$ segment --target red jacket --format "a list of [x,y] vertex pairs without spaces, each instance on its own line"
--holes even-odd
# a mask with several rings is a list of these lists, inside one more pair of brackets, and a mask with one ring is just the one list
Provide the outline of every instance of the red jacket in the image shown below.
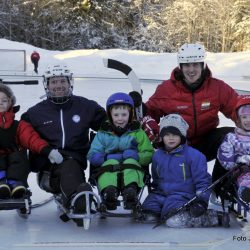
[[37,61],[38,62],[40,58],[40,56],[38,52],[34,51],[31,55],[31,60],[32,62]]
[[209,68],[205,69],[210,73],[206,77],[201,87],[193,92],[183,85],[185,84],[175,78],[176,74],[180,74],[180,68],[175,68],[172,72],[170,79],[165,81],[158,86],[154,94],[150,98],[146,104],[147,110],[147,114],[151,115],[158,122],[162,116],[172,113],[177,113],[183,116],[189,125],[187,137],[190,144],[194,145],[200,141],[202,136],[203,136],[213,129],[217,127],[219,123],[218,113],[222,112],[226,117],[236,121],[233,111],[237,100],[237,93],[228,85],[223,81],[213,78]]
[[[49,145],[45,140],[43,140],[30,124],[22,120],[18,122],[14,120],[15,114],[12,108],[9,112],[0,112],[0,134],[1,138],[0,145],[0,155],[5,155],[15,150],[28,149],[36,153],[40,153],[42,149]],[[17,125],[16,130],[14,127]]]

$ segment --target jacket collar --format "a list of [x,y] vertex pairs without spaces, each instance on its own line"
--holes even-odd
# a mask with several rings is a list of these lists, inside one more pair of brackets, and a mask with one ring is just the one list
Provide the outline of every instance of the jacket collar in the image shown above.
[[[109,120],[105,120],[101,125],[100,130],[107,132],[114,132],[114,127],[113,125]],[[132,121],[127,127],[127,131],[134,131],[140,129],[140,122],[136,121]]]
[[193,88],[186,83],[185,82],[183,78],[184,78],[183,74],[180,68],[178,67],[177,67],[172,71],[170,79],[175,83],[180,85],[182,87],[188,91],[193,92],[194,92],[202,87],[212,76],[212,74],[207,65],[206,68],[203,70],[201,78],[198,81],[195,87],[193,87]]
[[5,129],[9,128],[12,124],[14,120],[15,116],[15,111],[14,113],[13,109],[12,107],[9,111],[5,112],[0,112],[0,128]]

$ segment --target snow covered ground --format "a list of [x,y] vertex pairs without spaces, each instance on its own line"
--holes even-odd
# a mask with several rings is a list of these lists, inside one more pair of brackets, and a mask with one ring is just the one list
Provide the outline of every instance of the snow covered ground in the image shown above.
[[[34,209],[27,220],[19,217],[15,210],[9,211],[0,211],[0,250],[11,249],[70,249],[127,249],[131,248],[148,250],[155,249],[249,249],[250,243],[250,223],[240,224],[232,217],[231,228],[173,229],[162,226],[152,230],[152,225],[134,223],[131,219],[119,218],[110,218],[104,219],[94,218],[88,231],[78,227],[72,222],[64,223],[58,218],[59,214],[55,202],[51,202],[44,206]],[[155,79],[169,78],[172,68],[176,66],[176,54],[158,54],[139,51],[109,50],[100,51],[96,50],[67,51],[63,52],[42,50],[25,44],[0,39],[0,49],[25,49],[27,58],[27,71],[22,74],[32,75],[33,66],[28,58],[35,48],[40,54],[39,71],[40,75],[50,62],[66,62],[76,76],[74,88],[74,93],[97,101],[104,106],[109,95],[118,91],[129,92],[131,88],[127,79],[100,79],[87,77],[94,77],[125,78],[122,74],[111,69],[104,68],[101,58],[108,58],[117,59],[131,66],[140,78]],[[250,52],[218,54],[208,53],[208,64],[215,76],[226,81],[231,86],[238,89],[250,90],[249,70],[250,66]],[[34,86],[16,85],[11,86],[17,96],[17,101],[21,106],[21,110],[18,114],[17,119],[29,107],[38,102],[44,93],[42,82]],[[29,179],[30,188],[33,194],[32,198],[33,204],[51,196],[47,193],[38,188],[35,174],[30,174]],[[156,88],[158,81],[141,80],[144,93],[143,98],[146,101]],[[2,71],[0,66],[0,78],[5,79],[14,78],[4,75],[17,74],[16,71]],[[226,125],[230,126],[234,124],[222,115],[220,126]],[[209,162],[209,170],[211,173],[213,164]],[[5,58],[0,58],[2,64],[6,63]],[[14,64],[9,63],[9,68]],[[143,198],[147,195],[145,191]]]

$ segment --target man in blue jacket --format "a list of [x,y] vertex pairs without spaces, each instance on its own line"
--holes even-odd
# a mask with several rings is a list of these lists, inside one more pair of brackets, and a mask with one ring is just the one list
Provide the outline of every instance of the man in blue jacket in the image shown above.
[[[87,162],[86,155],[89,149],[89,129],[98,130],[102,122],[106,116],[105,110],[94,101],[78,96],[72,95],[73,83],[72,74],[66,65],[54,65],[48,67],[44,75],[44,87],[47,95],[47,99],[28,109],[28,111],[22,115],[22,119],[30,123],[43,139],[47,141],[54,150],[50,160],[56,163],[52,164],[46,158],[41,155],[37,155],[30,153],[30,159],[33,172],[50,171],[50,186],[54,193],[62,193],[64,204],[67,208],[70,204],[71,199],[79,192],[86,190],[91,190],[90,186],[86,185],[84,171],[87,166]],[[77,213],[85,211],[80,200],[75,207]],[[56,164],[58,159],[62,159],[61,164]]]

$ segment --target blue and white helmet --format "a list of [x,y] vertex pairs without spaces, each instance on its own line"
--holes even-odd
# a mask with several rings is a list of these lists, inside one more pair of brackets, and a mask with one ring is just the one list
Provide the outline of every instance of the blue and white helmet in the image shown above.
[[127,94],[122,92],[118,92],[113,94],[107,99],[106,105],[106,109],[108,116],[111,122],[112,118],[111,120],[110,110],[112,106],[117,105],[127,105],[132,108],[131,109],[129,121],[132,121],[134,117],[134,103],[132,97]]
[[132,108],[134,108],[134,104],[133,99],[127,94],[122,92],[119,92],[112,94],[108,99],[106,103],[106,107],[107,111],[112,105],[128,105]]

